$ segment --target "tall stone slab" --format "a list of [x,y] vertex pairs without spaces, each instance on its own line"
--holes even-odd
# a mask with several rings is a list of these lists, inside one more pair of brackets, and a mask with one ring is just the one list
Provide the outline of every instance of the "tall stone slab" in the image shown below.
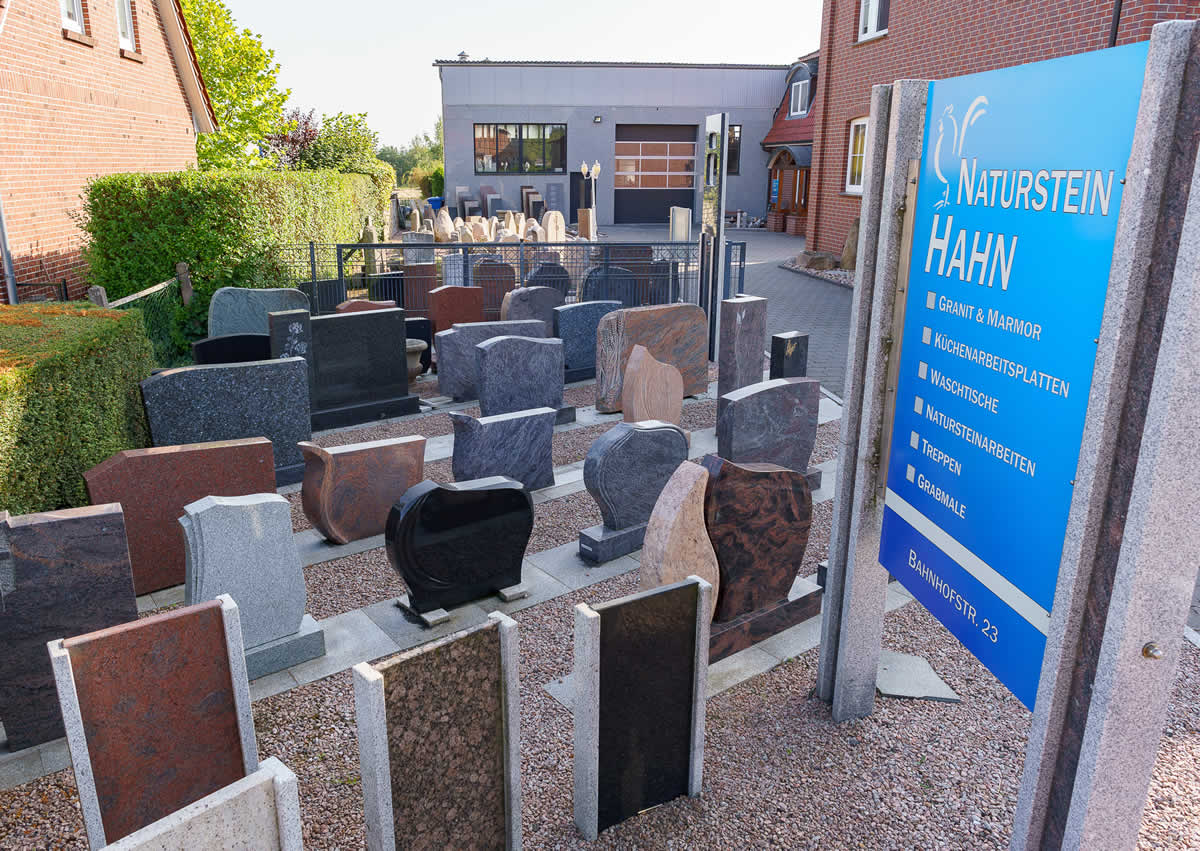
[[271,441],[260,437],[245,439],[121,451],[83,474],[92,504],[120,503],[123,508],[135,594],[141,595],[184,583],[185,576],[185,548],[178,522],[185,505],[209,495],[233,496],[275,492],[276,482]]
[[520,765],[520,699],[517,622],[497,611],[484,623],[376,664],[361,663],[354,668],[355,703],[367,831],[366,848],[373,850],[465,848],[517,851],[522,847]]
[[552,450],[553,429],[557,413],[556,409],[545,407],[479,418],[456,412],[449,413],[454,429],[452,468],[455,479],[459,482],[495,476],[505,476],[520,482],[531,491],[554,485]]
[[685,581],[596,605],[578,604],[575,609],[574,689],[574,813],[576,826],[585,839],[596,839],[600,831],[683,795],[699,796],[702,784],[707,673],[708,614],[711,585],[694,575]]
[[208,324],[208,337],[234,334],[268,334],[268,313],[290,310],[311,310],[308,297],[296,288],[276,288],[258,289],[238,287],[221,287],[214,292],[209,305]]
[[739,295],[733,298],[723,300],[721,305],[718,362],[718,417],[725,408],[725,394],[762,380],[766,335],[767,299],[756,296]]
[[587,380],[595,377],[597,344],[597,331],[602,317],[622,307],[619,301],[592,301],[562,305],[553,309],[553,336],[563,339],[565,378],[567,382]]
[[561,339],[502,336],[480,342],[476,347],[479,399],[482,416],[489,416],[549,406],[557,411],[556,424],[575,420],[575,408],[563,406],[563,347]]
[[690,575],[699,576],[713,587],[707,617],[712,618],[720,585],[718,562],[704,522],[705,496],[709,474],[703,466],[687,461],[681,463],[664,487],[652,511],[646,530],[640,559],[639,590],[645,591],[683,581]]
[[436,288],[428,292],[429,316],[433,323],[434,333],[450,329],[453,325],[461,323],[476,323],[484,321],[484,291],[478,287],[458,286],[451,285]]
[[[558,262],[549,260],[537,261],[526,278],[524,286],[528,288],[545,287],[556,289],[565,297],[569,294],[571,287],[571,280],[569,271]],[[539,231],[539,237],[544,237],[544,233]],[[547,241],[543,238],[538,241]],[[554,252],[549,253],[554,256]]]
[[502,301],[500,316],[501,320],[513,320],[534,319],[542,321],[546,324],[546,336],[551,336],[553,332],[554,309],[564,303],[564,292],[555,287],[543,286],[526,286],[513,289],[505,294]]
[[244,333],[242,334],[229,334],[202,339],[192,343],[192,354],[194,363],[202,365],[213,364],[236,363],[264,360],[270,358],[270,340],[268,334]]
[[49,649],[74,768],[80,803],[91,847],[102,848],[250,774],[258,768],[258,755],[236,605],[228,596],[203,604],[182,608],[49,644]]
[[809,335],[796,331],[790,331],[771,336],[769,379],[806,377],[809,342]]
[[475,347],[486,340],[500,336],[514,336],[540,338],[545,337],[545,325],[539,320],[519,320],[506,322],[487,322],[459,323],[447,330],[438,331],[434,336],[438,354],[438,367],[439,387],[442,393],[458,401],[464,401],[478,398],[479,388],[478,360]]
[[608,413],[619,411],[625,366],[634,345],[643,345],[658,361],[671,364],[679,370],[683,378],[685,395],[697,395],[707,391],[707,322],[703,310],[697,305],[672,304],[618,310],[602,317],[597,330],[596,405],[598,411]]
[[389,562],[404,580],[409,592],[401,605],[419,614],[450,608],[497,593],[508,592],[521,584],[522,562],[533,524],[532,501],[527,490],[516,480],[498,476],[443,485],[428,480],[408,489],[390,510],[385,536]]
[[658,362],[642,345],[635,345],[627,361],[622,391],[622,403],[623,419],[627,422],[638,422],[648,420],[657,420],[680,426],[682,417],[683,381],[678,369],[671,365]]
[[64,729],[45,643],[64,635],[104,628],[136,619],[137,613],[121,506],[112,503],[15,517],[0,510],[0,655],[0,721],[4,726],[10,752],[20,750],[63,736]]
[[817,379],[794,378],[760,381],[720,397],[727,404],[717,421],[718,456],[737,463],[754,462],[771,463],[804,473],[807,469],[816,440],[820,399],[820,383]]
[[186,506],[181,520],[187,548],[187,578],[184,601],[191,605],[227,594],[238,600],[248,676],[257,678],[325,654],[323,631],[305,611],[307,598],[302,566],[292,533],[290,505],[284,497],[273,493],[234,497],[209,496]]
[[657,420],[638,423],[619,423],[594,442],[584,460],[584,484],[600,509],[604,523],[581,531],[579,539],[579,554],[583,559],[596,563],[605,562],[631,552],[641,546],[649,517],[666,483],[688,454],[688,441],[678,427]]
[[498,321],[503,319],[501,308],[506,294],[516,288],[516,272],[510,264],[501,260],[485,258],[473,266],[471,284],[483,290],[483,312],[485,321]]
[[291,357],[285,359],[244,364],[184,367],[162,371],[142,381],[141,385],[152,441],[158,447],[265,436],[272,443],[277,483],[281,485],[299,482],[303,475],[303,462],[297,443],[311,439],[307,363],[303,358]]
[[396,498],[423,479],[425,445],[427,440],[419,435],[325,448],[306,441],[299,444],[306,463],[302,492],[302,507],[309,522],[329,540],[339,545],[383,534],[390,509]]
[[581,300],[586,301],[613,300],[619,301],[626,308],[635,308],[643,305],[636,276],[628,269],[618,266],[605,265],[588,269],[581,284]]

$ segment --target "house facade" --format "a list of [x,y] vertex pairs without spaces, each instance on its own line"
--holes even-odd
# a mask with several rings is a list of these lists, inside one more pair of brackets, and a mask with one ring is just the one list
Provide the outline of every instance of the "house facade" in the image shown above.
[[726,212],[741,210],[752,216],[765,215],[768,153],[757,144],[771,129],[788,65],[694,65],[659,63],[554,62],[514,62],[463,59],[434,62],[441,78],[446,203],[456,204],[455,187],[466,187],[468,197],[481,200],[480,187],[490,187],[503,198],[504,209],[521,209],[521,187],[533,187],[551,209],[559,209],[571,221],[580,207],[588,206],[589,190],[580,173],[581,163],[602,165],[596,188],[598,224],[667,223],[669,206],[689,207],[698,223],[703,182],[703,135],[706,114],[729,113],[730,133]]
[[815,114],[813,110],[818,76],[818,56],[815,52],[801,58],[789,69],[773,124],[761,144],[768,155],[767,230],[785,231],[793,235],[803,235],[807,219]]
[[25,300],[67,290],[69,298],[80,298],[86,291],[81,255],[82,235],[76,220],[87,180],[109,173],[181,170],[196,164],[196,133],[216,130],[216,119],[197,66],[179,0],[0,0],[0,256],[0,301]]
[[1029,3],[993,0],[964,3],[873,0],[823,0],[820,58],[822,69],[814,102],[815,131],[812,179],[806,228],[807,249],[839,254],[859,210],[871,86],[901,79],[940,79],[1095,50],[1148,39],[1153,25],[1166,20],[1200,18],[1200,0],[1152,3],[1145,0],[1058,0]]

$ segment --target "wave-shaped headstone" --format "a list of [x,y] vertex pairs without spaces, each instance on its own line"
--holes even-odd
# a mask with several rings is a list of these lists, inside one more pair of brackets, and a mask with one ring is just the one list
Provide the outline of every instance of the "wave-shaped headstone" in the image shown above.
[[559,412],[555,422],[561,423],[574,421],[574,407],[563,408],[563,348],[561,339],[506,336],[492,338],[476,345],[478,383],[480,410],[484,417],[548,406]]
[[458,412],[449,412],[454,430],[452,470],[457,482],[493,476],[506,476],[520,482],[532,491],[554,485],[552,450],[553,430],[558,411],[548,406],[486,417],[477,418]]

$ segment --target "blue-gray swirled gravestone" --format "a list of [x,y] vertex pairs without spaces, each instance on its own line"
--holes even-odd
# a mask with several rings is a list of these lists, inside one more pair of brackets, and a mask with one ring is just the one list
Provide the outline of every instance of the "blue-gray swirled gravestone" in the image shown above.
[[457,412],[449,412],[454,429],[452,469],[455,480],[459,482],[494,476],[506,476],[522,483],[530,490],[548,487],[554,484],[552,453],[553,430],[557,412],[554,408],[544,407],[487,417],[477,418]]
[[580,302],[554,308],[553,335],[563,340],[565,376],[566,381],[586,380],[595,377],[597,342],[597,329],[603,316],[622,307],[621,301],[600,301]]
[[476,345],[480,410],[484,417],[542,407],[549,407],[558,410],[563,407],[563,348],[561,340],[510,336],[493,337]]
[[585,487],[599,506],[604,523],[580,532],[580,556],[594,562],[604,562],[633,551],[641,546],[650,515],[662,490],[679,465],[688,458],[688,442],[680,428],[653,419],[638,423],[619,423],[596,440],[587,453],[584,468]]
[[272,312],[301,309],[310,310],[309,298],[298,289],[288,288],[254,289],[237,287],[223,287],[216,290],[210,301],[208,319],[208,337],[230,334],[269,334],[268,314]]
[[725,394],[762,380],[767,312],[767,299],[756,296],[739,295],[733,298],[723,300],[721,306],[718,363],[719,368],[718,387],[718,416],[726,408]]
[[501,308],[501,320],[518,320],[535,319],[543,322],[546,327],[546,337],[553,334],[554,309],[564,303],[564,294],[557,288],[546,286],[526,286],[511,290],[504,295]]
[[293,537],[289,501],[273,493],[238,496],[209,496],[185,506],[181,517],[186,551],[185,603],[190,606],[228,593],[238,604],[249,679],[254,679],[323,655],[325,648],[323,631],[306,612],[306,591],[301,562]]
[[544,323],[536,320],[513,321],[455,323],[452,328],[435,334],[435,344],[437,349],[439,386],[442,393],[458,401],[464,401],[478,398],[478,370],[475,345],[493,337],[508,335],[539,338],[547,336]]
[[820,381],[809,378],[789,378],[763,381],[744,387],[723,396],[726,405],[717,422],[718,455],[726,460],[740,464],[753,462],[774,464],[805,474],[816,440],[820,399]]

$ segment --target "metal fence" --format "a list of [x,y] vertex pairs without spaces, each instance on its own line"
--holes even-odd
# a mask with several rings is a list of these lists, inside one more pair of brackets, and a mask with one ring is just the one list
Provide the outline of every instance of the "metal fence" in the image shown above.
[[729,298],[734,294],[740,295],[744,293],[747,243],[743,241],[739,242],[725,241],[724,298]]

